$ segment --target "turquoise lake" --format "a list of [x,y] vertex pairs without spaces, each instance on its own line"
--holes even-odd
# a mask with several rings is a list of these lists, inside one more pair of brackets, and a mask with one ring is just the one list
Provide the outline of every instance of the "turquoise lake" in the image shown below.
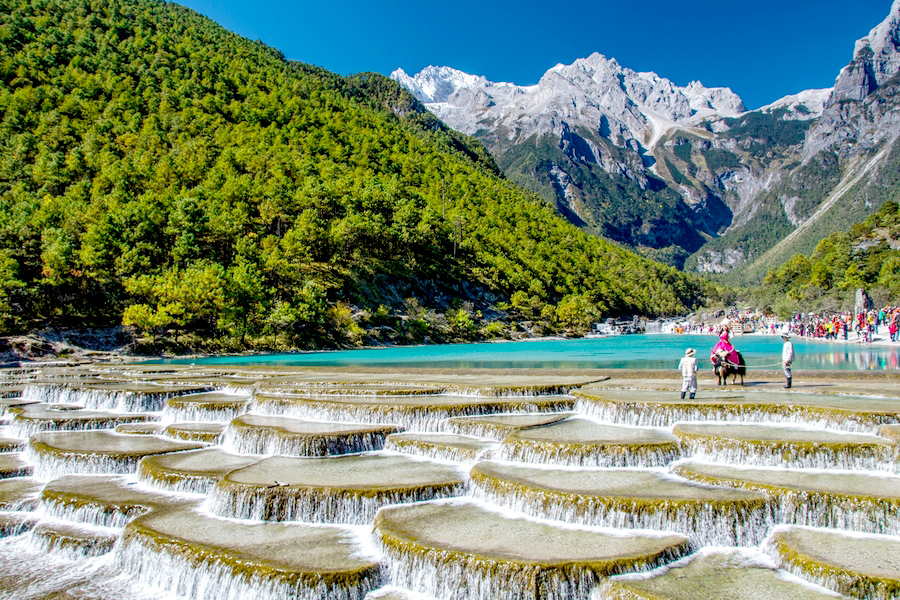
[[[708,356],[718,337],[710,335],[681,335],[652,334],[564,340],[546,339],[527,341],[397,347],[243,356],[229,356],[158,361],[170,364],[219,364],[242,365],[422,367],[479,369],[484,368],[549,368],[572,369],[608,368],[621,369],[675,369],[686,348],[694,346],[702,369],[711,367]],[[794,370],[900,370],[900,347],[817,341],[793,338],[796,356]],[[744,356],[748,369],[779,370],[782,342],[778,336],[735,336],[732,342]]]

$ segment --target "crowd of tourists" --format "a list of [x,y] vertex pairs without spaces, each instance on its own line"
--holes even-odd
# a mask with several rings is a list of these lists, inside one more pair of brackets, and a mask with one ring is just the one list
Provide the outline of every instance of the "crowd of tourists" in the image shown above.
[[[775,315],[756,311],[740,311],[732,309],[717,316],[730,324],[733,333],[757,333],[773,335],[788,333],[798,337],[862,342],[885,341],[900,342],[900,306],[885,306],[881,308],[857,312],[845,311],[833,314],[798,313],[787,322],[779,320]],[[718,334],[721,328],[721,324],[700,324],[692,323],[677,326],[675,333]]]

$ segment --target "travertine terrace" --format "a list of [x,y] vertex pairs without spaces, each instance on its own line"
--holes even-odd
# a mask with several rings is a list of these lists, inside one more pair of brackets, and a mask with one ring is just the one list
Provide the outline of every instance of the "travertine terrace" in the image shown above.
[[891,377],[828,378],[785,392],[775,382],[721,391],[702,389],[695,401],[680,400],[675,377],[653,374],[514,370],[480,371],[85,364],[76,366],[36,366],[0,372],[0,391],[5,395],[0,433],[0,597],[81,597],[141,600],[238,597],[354,600],[687,599],[698,593],[721,598],[892,598],[900,587],[894,561],[900,545],[900,480],[897,466],[900,419],[900,383]]

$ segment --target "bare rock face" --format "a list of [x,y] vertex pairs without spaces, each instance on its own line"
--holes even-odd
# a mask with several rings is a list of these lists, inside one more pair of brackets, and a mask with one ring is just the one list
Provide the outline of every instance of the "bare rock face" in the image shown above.
[[897,103],[891,80],[900,72],[900,0],[895,0],[889,16],[867,35],[856,42],[853,60],[838,74],[833,92],[819,121],[809,134],[803,152],[804,161],[826,148],[835,150],[843,157],[849,157],[874,147],[885,139],[891,140],[900,135],[900,121],[895,110]]
[[860,101],[900,71],[900,0],[895,0],[889,16],[865,37],[856,42],[853,61],[842,70],[836,81],[830,105],[845,100]]

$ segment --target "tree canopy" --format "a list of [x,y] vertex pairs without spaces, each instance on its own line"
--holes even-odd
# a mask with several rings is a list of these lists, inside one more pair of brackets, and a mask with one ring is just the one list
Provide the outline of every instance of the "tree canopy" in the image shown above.
[[832,311],[853,309],[855,290],[861,288],[869,290],[880,304],[888,303],[900,294],[900,205],[893,201],[886,201],[876,213],[845,231],[837,232],[821,240],[810,255],[797,254],[780,266],[770,270],[757,294],[774,309],[786,315],[800,311]]
[[462,300],[482,309],[506,303],[517,291],[571,323],[581,315],[668,314],[683,312],[703,299],[703,284],[668,267],[638,257],[605,240],[587,235],[558,217],[543,200],[505,180],[480,144],[448,130],[396,83],[373,73],[344,78],[309,65],[285,60],[279,51],[232,34],[189,9],[153,0],[0,0],[0,324],[6,332],[44,325],[130,324],[147,331],[188,331],[233,341],[269,335],[300,346],[337,343],[384,306],[410,323],[410,300],[437,315],[458,311]]

